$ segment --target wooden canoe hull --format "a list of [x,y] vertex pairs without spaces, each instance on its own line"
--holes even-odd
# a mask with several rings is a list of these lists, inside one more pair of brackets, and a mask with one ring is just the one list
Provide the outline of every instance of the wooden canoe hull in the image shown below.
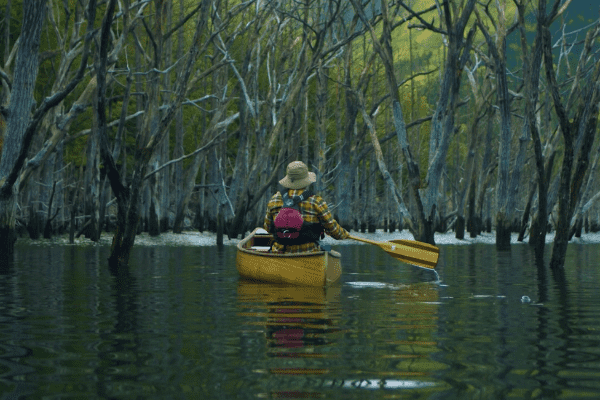
[[247,237],[238,243],[236,265],[239,273],[243,278],[274,283],[283,283],[306,286],[326,286],[339,280],[341,273],[340,253],[333,251],[327,252],[326,251],[288,254],[276,254],[251,248],[268,248],[273,240],[270,234],[257,234],[258,227]]

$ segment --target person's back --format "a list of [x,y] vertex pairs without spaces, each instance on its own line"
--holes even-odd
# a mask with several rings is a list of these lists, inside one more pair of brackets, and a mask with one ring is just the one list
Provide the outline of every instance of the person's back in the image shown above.
[[275,240],[272,251],[277,252],[296,253],[310,251],[319,251],[319,236],[317,232],[324,232],[338,240],[347,238],[350,234],[337,223],[329,211],[327,204],[319,195],[313,195],[297,203],[296,208],[300,212],[303,223],[298,235],[281,235],[281,229],[278,237],[275,222],[282,209],[287,212],[291,207],[284,207],[284,195],[286,191],[290,199],[302,195],[310,184],[316,181],[315,173],[309,173],[305,164],[299,160],[288,164],[286,177],[279,182],[283,188],[272,197],[268,204],[263,228],[274,235]]

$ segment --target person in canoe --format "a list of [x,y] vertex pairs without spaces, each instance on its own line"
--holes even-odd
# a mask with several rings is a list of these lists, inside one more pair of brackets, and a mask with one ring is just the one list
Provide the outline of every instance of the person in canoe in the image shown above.
[[313,193],[307,186],[316,181],[316,175],[308,170],[307,166],[302,161],[294,161],[287,166],[286,175],[280,182],[282,189],[273,195],[268,204],[263,228],[273,235],[275,240],[271,250],[275,252],[296,253],[314,251],[320,251],[319,240],[323,238],[325,233],[338,240],[349,238],[349,233],[334,219],[328,208],[327,204],[320,196]]

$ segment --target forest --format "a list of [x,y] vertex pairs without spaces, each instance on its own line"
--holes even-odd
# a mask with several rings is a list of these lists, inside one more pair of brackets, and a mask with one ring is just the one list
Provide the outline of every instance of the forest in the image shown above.
[[598,43],[600,27],[597,10],[580,14],[573,0],[119,0],[1,0],[0,5],[0,141],[0,255],[11,257],[17,237],[46,238],[61,234],[99,240],[101,232],[113,232],[110,265],[126,266],[136,234],[205,229],[234,238],[262,224],[267,203],[290,161],[301,160],[318,176],[314,188],[328,203],[340,225],[353,230],[409,230],[416,240],[434,244],[434,232],[454,231],[457,238],[495,231],[497,249],[510,249],[511,232],[543,254],[547,232],[555,231],[550,266],[561,269],[571,237],[599,229],[598,128],[600,62]]

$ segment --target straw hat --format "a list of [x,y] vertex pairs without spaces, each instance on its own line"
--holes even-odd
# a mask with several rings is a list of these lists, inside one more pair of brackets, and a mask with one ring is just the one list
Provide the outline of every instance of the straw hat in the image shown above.
[[316,181],[316,177],[315,173],[309,172],[307,166],[301,161],[294,161],[287,166],[286,175],[279,183],[286,188],[291,189],[301,189],[306,187],[312,183]]

